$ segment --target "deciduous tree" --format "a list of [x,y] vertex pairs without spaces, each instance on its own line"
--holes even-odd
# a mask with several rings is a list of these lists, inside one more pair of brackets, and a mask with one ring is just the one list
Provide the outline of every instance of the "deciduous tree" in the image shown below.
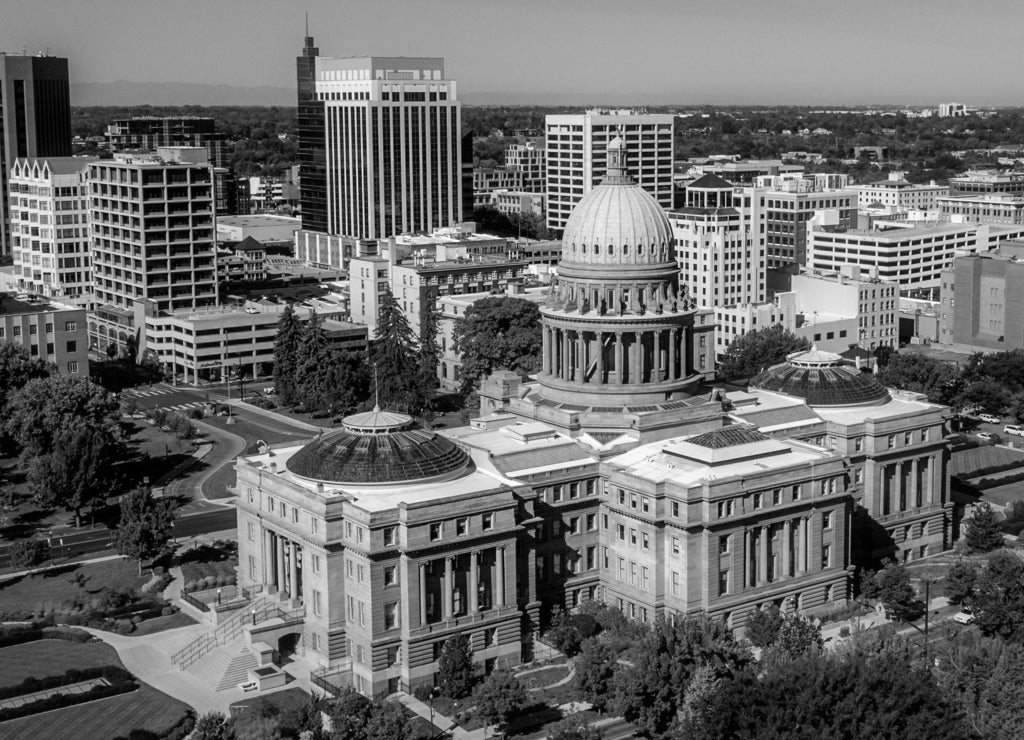
[[455,323],[454,332],[455,349],[462,355],[462,393],[467,396],[482,378],[497,370],[508,370],[520,373],[535,372],[539,366],[542,342],[539,307],[532,302],[512,296],[495,296],[481,299],[473,303]]
[[548,728],[546,736],[548,740],[601,740],[601,734],[599,730],[588,723],[585,719],[574,716],[570,716],[563,719]]
[[223,713],[213,711],[202,715],[197,720],[191,736],[195,740],[232,740],[236,737],[230,722]]
[[373,708],[371,701],[350,687],[345,690],[330,703],[328,711],[331,721],[331,740],[366,740],[366,727],[371,715]]
[[753,610],[748,617],[745,626],[745,636],[754,646],[764,648],[773,644],[778,638],[780,630],[785,620],[777,605],[772,604]]
[[865,573],[861,583],[862,594],[867,598],[881,602],[889,614],[901,621],[911,621],[922,613],[922,604],[911,582],[909,573],[902,564],[889,559],[880,571],[869,571]]
[[406,740],[410,734],[410,723],[402,708],[398,703],[384,700],[374,703],[366,725],[366,740]]
[[6,410],[5,429],[22,450],[23,460],[55,450],[55,438],[61,431],[74,427],[87,427],[115,441],[120,439],[120,410],[117,402],[111,394],[86,378],[64,375],[55,375],[31,380],[10,396]]
[[32,458],[28,463],[27,478],[34,501],[44,507],[60,506],[74,514],[76,527],[80,527],[82,510],[105,502],[108,497],[121,493],[121,481],[115,466],[120,456],[120,445],[103,432],[88,426],[74,426],[57,431],[53,451]]
[[989,555],[985,566],[979,574],[975,584],[972,604],[976,623],[983,633],[1019,643],[1024,642],[1024,561],[1014,552],[1007,550],[998,550]]
[[51,374],[53,368],[42,361],[31,357],[27,349],[21,345],[10,342],[0,342],[0,410],[5,405],[7,398],[11,392],[22,387],[30,380],[44,378]]
[[142,560],[152,558],[160,554],[173,533],[173,526],[175,511],[174,503],[169,499],[155,499],[149,487],[139,487],[122,497],[120,518],[115,537],[115,545],[119,554],[138,560],[140,576],[142,571]]
[[733,340],[718,363],[718,375],[727,380],[750,377],[784,361],[790,353],[810,348],[810,342],[804,337],[799,337],[778,324],[764,328],[749,332]]
[[595,636],[583,641],[580,651],[574,662],[573,686],[583,700],[590,702],[597,711],[604,711],[611,698],[612,681],[617,663],[617,653],[606,643]]
[[944,594],[950,603],[956,604],[971,603],[978,575],[978,569],[972,563],[960,559],[950,567],[943,579],[943,586]]
[[526,690],[520,680],[507,670],[495,670],[474,690],[474,701],[481,716],[488,725],[494,725],[501,733],[506,733],[513,717],[526,706],[527,698]]
[[721,622],[702,615],[680,617],[673,622],[659,618],[654,627],[629,653],[629,665],[619,667],[613,680],[617,707],[627,719],[649,734],[656,735],[667,731],[681,708],[691,679],[702,665],[710,669],[712,678],[726,678],[750,663],[749,651],[734,641],[731,633]]
[[940,361],[922,354],[901,352],[895,352],[876,378],[885,386],[926,394],[931,401],[950,404],[960,395],[962,387],[959,371],[954,364]]
[[17,540],[10,547],[10,560],[13,567],[19,569],[31,569],[45,560],[49,553],[49,547],[46,542],[35,538]]

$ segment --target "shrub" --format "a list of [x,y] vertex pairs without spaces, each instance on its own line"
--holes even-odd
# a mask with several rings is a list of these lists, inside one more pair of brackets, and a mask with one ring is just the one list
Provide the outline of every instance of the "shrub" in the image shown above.
[[842,638],[848,638],[850,634],[850,626],[845,625],[840,628],[839,636]]
[[134,630],[134,622],[130,619],[118,619],[113,620],[112,631],[120,635],[126,635],[131,634]]
[[203,417],[203,413],[201,409],[196,408],[191,411],[190,417],[195,420],[201,420]]
[[118,680],[108,685],[98,685],[86,692],[74,694],[60,693],[52,694],[40,700],[19,706],[0,708],[0,722],[95,700],[133,691],[138,688],[138,683],[128,674],[128,678],[124,680]]
[[155,566],[152,571],[154,576],[162,576],[166,574],[166,569],[162,566]]
[[189,593],[193,592],[197,590],[197,581],[191,580],[185,583],[183,590],[185,593]]
[[173,605],[167,605],[161,609],[160,616],[169,616],[175,614],[177,610]]
[[189,709],[181,719],[177,723],[159,735],[164,740],[183,740],[189,736],[194,730],[196,723],[196,716],[194,711]]

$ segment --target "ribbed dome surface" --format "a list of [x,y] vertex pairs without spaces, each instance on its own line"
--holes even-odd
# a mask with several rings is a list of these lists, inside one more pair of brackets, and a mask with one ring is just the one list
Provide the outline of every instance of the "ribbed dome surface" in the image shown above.
[[331,433],[307,445],[287,461],[288,470],[304,478],[332,483],[375,484],[395,483],[435,478],[457,471],[467,465],[469,456],[452,441],[423,429],[411,429],[384,435],[359,435],[346,430]]
[[595,264],[633,264],[660,263],[671,259],[670,248],[672,237],[671,226],[661,206],[638,185],[633,183],[605,182],[586,194],[576,206],[568,220],[563,235],[562,261]]
[[750,380],[750,387],[784,394],[805,399],[809,406],[840,406],[879,405],[890,400],[889,391],[876,380],[874,376],[844,362],[839,355],[813,350],[791,354],[785,362],[774,366]]

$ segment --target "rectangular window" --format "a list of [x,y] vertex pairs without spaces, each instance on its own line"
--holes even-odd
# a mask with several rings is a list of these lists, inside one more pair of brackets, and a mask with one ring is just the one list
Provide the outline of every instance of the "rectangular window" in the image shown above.
[[637,585],[638,581],[637,574],[637,563],[630,561],[630,581],[631,585]]
[[626,495],[624,489],[618,489],[618,503],[621,505],[625,505],[625,501]]
[[319,574],[321,571],[321,559],[319,555],[312,555],[312,569],[314,573]]
[[921,430],[921,441],[926,443],[929,439],[929,429],[926,428]]
[[321,616],[322,608],[322,596],[320,590],[313,590],[313,612],[315,616]]
[[617,533],[619,541],[625,541],[625,527],[621,524],[617,524]]
[[831,529],[832,525],[832,512],[825,512],[822,517],[822,528],[825,530]]
[[492,530],[494,525],[494,517],[493,513],[486,513],[482,515],[482,530],[487,531]]
[[675,501],[672,501],[671,506],[672,516],[678,518],[680,515],[680,509],[679,502]]
[[349,579],[353,578],[354,574],[354,563],[350,560],[346,560],[346,574]]
[[649,549],[649,535],[645,532],[641,532],[641,545],[643,549]]
[[357,567],[358,582],[361,583],[365,582],[365,567],[360,563]]
[[763,495],[760,493],[755,493],[753,497],[753,508],[756,510],[761,509],[763,505]]
[[719,553],[723,555],[729,553],[730,541],[730,535],[719,536]]
[[864,446],[864,442],[862,437],[857,437],[854,441],[855,451],[859,452],[863,450]]
[[347,604],[346,619],[350,622],[354,622],[356,618],[355,601],[353,596],[349,595],[347,598]]
[[575,499],[579,498],[579,482],[573,482],[569,484],[569,499]]
[[392,565],[393,566],[384,566],[383,571],[383,578],[384,586],[391,586],[397,584],[397,567]]
[[608,515],[603,513],[602,518],[602,529],[607,531],[609,528],[609,522]]
[[248,559],[249,565],[249,571],[250,579],[256,580],[257,576],[256,571],[256,558],[254,555],[250,555]]
[[72,332],[77,330],[77,326],[75,321],[66,321],[65,324],[65,332]]
[[895,448],[896,444],[896,437],[895,433],[888,436],[888,448],[891,449]]
[[630,493],[630,507],[636,510],[637,506],[638,497],[635,493]]
[[553,502],[557,503],[562,501],[563,495],[563,488],[561,484],[555,485],[552,489],[552,498]]
[[588,532],[595,531],[596,527],[596,515],[592,513],[586,515],[586,529]]
[[649,513],[650,507],[650,501],[648,497],[644,496],[645,497],[641,497],[641,510],[645,513]]
[[430,541],[439,541],[442,537],[442,523],[431,523],[430,526]]
[[456,521],[456,536],[464,536],[468,534],[468,518],[457,518]]
[[249,541],[255,541],[256,532],[256,528],[254,523],[250,522],[248,525],[248,537]]
[[292,509],[292,522],[297,525],[299,521],[299,512],[298,508],[294,507]]
[[315,517],[311,517],[311,530],[313,534],[319,534],[320,528],[320,524],[319,520]]
[[620,557],[618,559],[618,580],[625,581],[625,563],[624,558]]
[[637,543],[637,530],[634,528],[630,528],[629,533],[630,531],[630,544],[635,546]]
[[782,500],[782,489],[773,489],[772,494],[773,505],[777,506],[781,504]]
[[384,605],[384,629],[389,630],[397,628],[399,624],[399,619],[398,602],[389,602]]
[[641,566],[641,588],[646,591],[649,590],[649,569],[645,566]]
[[679,555],[681,551],[680,548],[680,539],[677,537],[673,537],[671,542],[672,550],[672,555]]
[[571,517],[569,521],[569,526],[570,534],[580,534],[580,521],[579,517]]
[[721,596],[728,593],[729,571],[727,570],[723,570],[719,572],[718,595]]
[[827,568],[831,566],[831,545],[826,544],[822,546],[822,569]]
[[67,369],[69,374],[79,374],[79,364],[77,361],[67,362]]
[[596,568],[596,546],[588,546],[586,549],[586,569],[589,570]]
[[792,495],[794,501],[799,501],[801,497],[802,493],[802,486],[798,485],[792,486]]

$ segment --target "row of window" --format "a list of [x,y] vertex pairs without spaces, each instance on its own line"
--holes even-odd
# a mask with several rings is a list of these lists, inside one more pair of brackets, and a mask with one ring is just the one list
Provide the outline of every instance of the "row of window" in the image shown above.
[[[446,524],[450,529],[453,523],[449,521],[447,522],[435,522],[430,524],[430,541],[439,541],[445,538]],[[456,537],[468,536],[470,532],[470,517],[455,518],[453,530]],[[481,515],[480,520],[480,526],[482,531],[489,531],[494,529],[494,514],[489,512]],[[385,530],[385,542],[387,545],[387,534]]]

